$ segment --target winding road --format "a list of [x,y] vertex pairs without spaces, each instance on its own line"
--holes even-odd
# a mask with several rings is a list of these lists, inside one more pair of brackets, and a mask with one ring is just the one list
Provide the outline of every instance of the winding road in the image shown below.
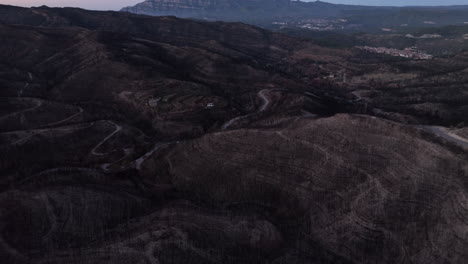
[[[18,115],[23,114],[27,112],[31,112],[37,109],[43,105],[45,101],[40,99],[34,98],[21,98],[23,99],[18,99],[23,101],[27,100],[31,100],[34,104],[32,107],[8,114],[0,117],[0,121],[2,121],[11,117]],[[40,128],[42,128],[60,125],[65,123],[75,118],[80,115],[84,112],[83,108],[79,107],[76,108],[78,109],[77,113],[73,114],[70,116],[62,120],[40,126]]]
[[422,128],[433,133],[434,134],[443,138],[464,148],[468,149],[468,139],[466,139],[455,134],[450,132],[447,128],[439,126],[422,126]]
[[263,104],[260,106],[259,111],[260,112],[261,112],[265,111],[270,103],[270,102],[269,98],[265,95],[265,92],[269,90],[264,89],[266,90],[261,90],[258,94],[259,97],[263,100]]
[[135,167],[137,170],[141,170],[142,166],[142,165],[146,159],[147,160],[150,157],[157,151],[161,148],[171,144],[176,144],[180,142],[178,141],[173,141],[169,142],[164,142],[158,143],[154,146],[152,150],[146,153],[142,156],[136,160],[134,161],[135,165]]
[[261,90],[257,95],[258,97],[262,99],[263,102],[259,109],[256,113],[252,113],[247,115],[237,117],[230,120],[224,124],[221,128],[222,130],[226,130],[236,122],[239,120],[243,119],[248,118],[254,115],[264,111],[266,110],[270,103],[270,102],[269,98],[265,95],[265,92],[270,91],[272,91],[268,89],[263,89],[265,90]]
[[42,106],[43,105],[43,101],[35,98],[23,98],[27,100],[32,100],[35,104],[33,107],[29,108],[16,112],[5,115],[0,117],[0,121],[4,120],[10,117],[28,112],[33,111]]
[[165,144],[162,143],[157,143],[152,150],[146,153],[142,156],[133,162],[135,162],[135,167],[137,170],[141,170],[142,165],[146,159],[147,159],[151,156],[160,148]]
[[110,123],[115,126],[115,130],[105,138],[99,143],[91,150],[91,154],[97,156],[103,156],[108,154],[109,153],[98,152],[97,150],[107,141],[122,130],[122,126],[118,125],[111,121],[107,121]]
[[63,132],[67,132],[82,129],[86,129],[92,127],[94,124],[94,122],[90,123],[85,123],[76,125],[66,126],[65,126],[54,128],[38,129],[28,130],[12,131],[8,132],[0,133],[0,137],[3,136],[14,135],[23,132],[29,132],[30,134],[20,138],[13,142],[9,143],[11,145],[17,145],[22,144],[26,142],[33,137],[37,135],[40,135],[46,132],[54,131]]
[[355,96],[355,99],[351,100],[353,102],[357,102],[362,101],[362,96],[358,94],[358,91],[354,91],[350,93],[354,96]]
[[42,126],[43,127],[47,127],[59,125],[69,121],[73,119],[83,113],[85,111],[80,107],[78,107],[78,112],[62,120],[52,123],[47,124]]

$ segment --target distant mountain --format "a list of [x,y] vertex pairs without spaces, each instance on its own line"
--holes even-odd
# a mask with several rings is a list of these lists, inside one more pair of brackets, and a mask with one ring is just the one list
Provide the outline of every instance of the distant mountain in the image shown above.
[[422,7],[381,7],[333,4],[321,1],[309,2],[286,0],[148,0],[131,7],[126,7],[121,10],[133,13],[159,16],[164,15],[173,15],[186,18],[192,18],[210,20],[239,21],[267,27],[273,23],[278,24],[291,23],[316,19],[342,19],[347,21],[338,28],[349,29],[363,29],[398,26],[426,26],[460,24],[468,21],[468,6]]
[[213,20],[219,20],[253,22],[263,22],[277,19],[306,17],[311,16],[319,18],[331,17],[335,17],[345,11],[368,9],[368,7],[343,5],[337,5],[319,1],[306,3],[306,2],[286,0],[148,0],[132,7],[128,7],[121,9],[124,11],[141,14],[154,15],[175,15],[183,17],[189,17]]

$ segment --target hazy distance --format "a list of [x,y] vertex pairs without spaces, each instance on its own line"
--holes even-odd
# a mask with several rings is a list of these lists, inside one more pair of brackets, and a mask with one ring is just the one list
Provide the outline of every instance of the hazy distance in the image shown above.
[[143,0],[0,0],[0,4],[4,4],[29,7],[32,6],[37,6],[46,5],[52,7],[79,7],[87,9],[98,10],[120,10],[122,7],[134,5],[138,3],[143,2]]
[[[100,1],[92,0],[0,0],[0,4],[4,4],[22,6],[27,6],[25,7],[46,5],[52,7],[62,7],[66,6],[97,10],[118,10],[126,6],[131,6],[143,1],[144,0],[98,0]],[[413,5],[459,5],[468,4],[465,0],[408,0],[335,0],[330,0],[325,2],[346,4],[365,5],[375,5],[379,6],[386,5],[398,6]]]

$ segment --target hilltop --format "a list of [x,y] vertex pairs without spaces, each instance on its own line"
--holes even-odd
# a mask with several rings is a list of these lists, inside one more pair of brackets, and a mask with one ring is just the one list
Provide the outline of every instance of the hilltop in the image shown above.
[[242,23],[212,22],[166,16],[158,17],[120,12],[100,12],[69,8],[23,8],[0,5],[0,159],[0,255],[4,263],[25,264],[77,263],[114,264],[145,263],[234,263],[239,264],[280,263],[364,263],[465,264],[467,257],[468,184],[468,141],[466,137],[468,52],[464,51],[425,59],[390,56],[352,47],[327,47],[318,42],[289,36]]

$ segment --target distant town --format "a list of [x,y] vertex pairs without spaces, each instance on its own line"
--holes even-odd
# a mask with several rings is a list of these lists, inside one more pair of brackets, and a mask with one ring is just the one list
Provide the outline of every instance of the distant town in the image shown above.
[[392,56],[408,58],[426,60],[431,59],[434,57],[431,55],[418,50],[414,47],[406,48],[402,50],[392,48],[380,47],[360,46],[356,46],[356,48],[370,52],[374,53],[385,54]]
[[272,24],[280,28],[300,28],[312,30],[317,31],[326,31],[341,30],[348,29],[356,27],[356,25],[349,25],[345,23],[349,22],[345,19],[303,19],[298,21],[295,20],[286,22],[282,21],[273,22]]

